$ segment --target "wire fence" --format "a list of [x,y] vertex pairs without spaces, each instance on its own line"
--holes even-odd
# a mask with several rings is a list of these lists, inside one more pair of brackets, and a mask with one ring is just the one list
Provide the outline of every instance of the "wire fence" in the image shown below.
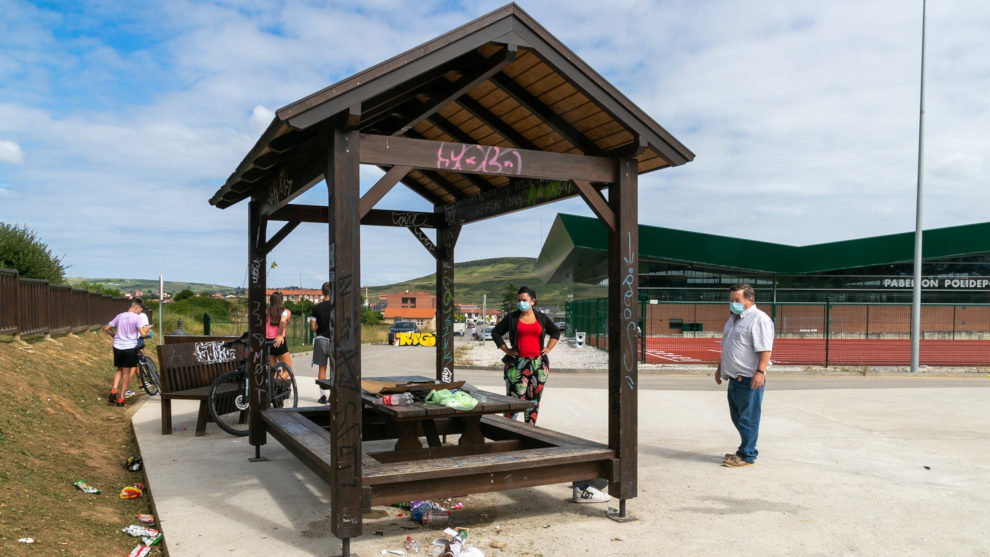
[[[771,360],[779,364],[828,366],[905,366],[910,364],[910,304],[852,303],[826,303],[780,303],[757,306],[774,318],[776,335]],[[713,364],[719,361],[721,333],[728,317],[727,304],[710,302],[650,302],[644,298],[640,300],[640,361],[644,363],[685,364]],[[920,364],[932,366],[990,366],[990,304],[922,304],[921,312]],[[608,344],[608,318],[606,297],[568,302],[566,309],[567,335],[584,332],[587,343],[605,350]]]

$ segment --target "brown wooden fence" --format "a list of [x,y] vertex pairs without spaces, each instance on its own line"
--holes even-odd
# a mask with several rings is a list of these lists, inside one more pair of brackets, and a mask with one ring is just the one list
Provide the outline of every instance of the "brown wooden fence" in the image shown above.
[[109,322],[116,314],[126,310],[130,300],[71,288],[66,285],[51,285],[47,280],[21,278],[17,271],[0,269],[0,334],[21,337],[78,331],[99,327]]

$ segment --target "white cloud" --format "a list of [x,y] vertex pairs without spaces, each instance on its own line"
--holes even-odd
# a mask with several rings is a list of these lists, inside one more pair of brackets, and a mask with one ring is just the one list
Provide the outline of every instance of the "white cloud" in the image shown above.
[[22,164],[24,161],[23,153],[19,144],[15,142],[6,140],[0,140],[0,163],[18,164]]
[[250,129],[255,133],[259,135],[263,132],[272,121],[275,115],[275,111],[261,105],[256,105],[252,111],[249,121]]

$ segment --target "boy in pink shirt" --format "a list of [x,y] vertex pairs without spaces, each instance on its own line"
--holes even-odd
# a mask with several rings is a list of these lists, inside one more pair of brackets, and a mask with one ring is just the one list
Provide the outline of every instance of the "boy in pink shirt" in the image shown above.
[[136,372],[138,364],[137,346],[139,338],[146,337],[150,329],[150,325],[143,327],[140,315],[144,310],[143,302],[140,298],[136,298],[131,301],[130,309],[115,316],[113,320],[104,326],[103,330],[114,337],[113,345],[114,363],[117,369],[115,373],[108,401],[120,407],[124,406],[123,394]]

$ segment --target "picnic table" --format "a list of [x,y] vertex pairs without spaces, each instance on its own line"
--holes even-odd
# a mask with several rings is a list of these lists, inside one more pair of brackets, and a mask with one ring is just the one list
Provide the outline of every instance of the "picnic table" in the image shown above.
[[[465,382],[459,387],[480,402],[471,410],[458,410],[435,404],[417,401],[405,406],[389,406],[381,404],[378,394],[362,391],[362,399],[366,409],[385,418],[387,428],[399,430],[394,450],[399,454],[423,449],[419,434],[421,430],[430,448],[440,448],[442,444],[436,421],[441,420],[448,422],[447,433],[460,433],[459,446],[482,446],[485,442],[481,427],[481,418],[487,414],[502,414],[526,411],[533,407],[533,402],[482,390]],[[366,381],[414,385],[408,391],[424,393],[439,387],[434,380],[423,376],[414,375],[364,378]],[[333,388],[328,380],[316,380],[324,388]]]

